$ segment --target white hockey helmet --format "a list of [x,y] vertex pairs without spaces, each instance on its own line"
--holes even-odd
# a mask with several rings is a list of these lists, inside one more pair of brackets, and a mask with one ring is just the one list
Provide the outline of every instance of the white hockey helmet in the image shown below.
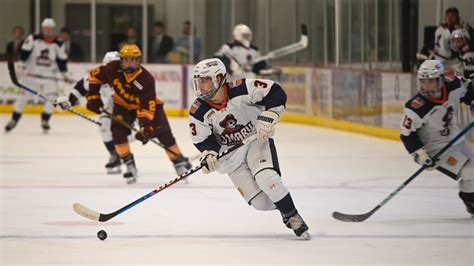
[[[453,51],[457,51],[465,45],[466,45],[469,43],[470,37],[469,33],[466,29],[462,28],[461,29],[457,29],[452,32],[449,39],[450,44],[451,48]],[[463,44],[461,45],[459,45],[455,42],[458,42],[454,39],[461,39],[463,40]]]
[[[210,59],[206,59],[201,61],[195,65],[193,77],[193,88],[195,93],[197,97],[203,100],[209,100],[213,98],[217,93],[222,86],[226,81],[226,74],[227,74],[225,66],[221,60],[217,58],[212,58]],[[201,86],[201,81],[207,79],[212,80],[212,87],[208,89],[203,89]],[[222,78],[220,83],[217,81],[217,77]]]
[[252,40],[252,32],[250,28],[246,25],[244,24],[239,24],[234,27],[233,34],[234,39],[238,41],[244,45],[245,47],[249,48]]
[[435,98],[439,98],[441,95],[442,88],[444,81],[445,70],[443,64],[438,60],[425,60],[420,66],[417,72],[417,76],[420,81],[430,79],[438,79],[438,84],[435,90],[428,91],[424,89],[421,83],[419,87],[419,92],[424,96]]
[[118,51],[110,51],[105,54],[103,59],[102,62],[105,65],[113,61],[120,60],[120,55]]
[[51,18],[46,18],[42,21],[41,26],[43,28],[47,27],[51,28],[55,28],[56,26],[56,25],[55,21]]

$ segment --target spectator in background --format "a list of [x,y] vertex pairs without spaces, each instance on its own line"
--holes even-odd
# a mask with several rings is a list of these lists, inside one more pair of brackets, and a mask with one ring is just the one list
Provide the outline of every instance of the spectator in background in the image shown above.
[[12,34],[13,40],[7,43],[6,49],[6,53],[7,59],[11,57],[12,57],[14,61],[18,61],[21,52],[21,48],[24,41],[24,31],[23,27],[19,26],[15,26],[12,32]]
[[[183,35],[177,38],[175,48],[175,50],[181,54],[181,58],[182,58],[181,62],[184,63],[190,63],[189,57],[190,51],[190,42],[189,40],[192,26],[190,21],[185,21],[183,25]],[[201,48],[201,39],[194,34],[194,38],[193,42],[194,48],[193,62],[196,63],[198,62],[200,58]]]
[[60,33],[63,43],[65,47],[66,54],[68,55],[68,59],[71,61],[75,61],[79,62],[84,61],[84,54],[81,47],[78,43],[72,41],[71,38],[71,32],[69,28],[65,27],[63,27],[60,31]]
[[149,51],[150,51],[148,60],[151,62],[166,62],[167,57],[168,53],[172,50],[174,45],[174,41],[172,37],[171,37],[165,33],[165,27],[162,21],[158,21],[154,23],[153,35],[150,39]]
[[125,39],[119,44],[119,51],[123,45],[126,44],[136,44],[141,50],[141,44],[138,39],[138,37],[137,30],[133,27],[128,27],[126,33]]

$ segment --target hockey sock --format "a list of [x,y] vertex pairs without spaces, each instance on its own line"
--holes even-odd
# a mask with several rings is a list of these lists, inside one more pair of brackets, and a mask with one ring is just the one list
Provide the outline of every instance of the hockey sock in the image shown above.
[[274,203],[277,207],[278,209],[281,213],[284,219],[287,218],[288,218],[296,214],[297,213],[297,209],[296,209],[290,193],[288,193],[284,198],[279,201]]
[[113,142],[114,141],[111,141],[107,142],[103,142],[108,151],[111,155],[116,154],[115,145]]
[[41,115],[41,118],[42,120],[47,122],[51,118],[51,114],[50,113],[46,113],[44,111]]

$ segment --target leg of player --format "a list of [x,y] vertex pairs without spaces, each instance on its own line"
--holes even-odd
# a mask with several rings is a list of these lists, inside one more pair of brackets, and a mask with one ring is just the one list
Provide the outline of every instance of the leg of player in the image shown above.
[[51,128],[49,124],[49,121],[51,117],[54,107],[53,103],[56,98],[57,100],[58,94],[58,90],[59,86],[57,82],[56,81],[44,80],[40,81],[42,82],[37,82],[44,92],[44,95],[48,100],[44,102],[44,107],[43,112],[41,115],[41,126],[43,130],[44,133],[47,134]]
[[272,138],[254,141],[250,145],[247,157],[247,162],[258,186],[271,201],[281,213],[283,221],[288,228],[292,229],[297,236],[306,240],[310,239],[310,235],[308,231],[308,227],[298,212],[295,206],[292,198],[288,190],[282,182],[280,174],[276,149]]
[[12,117],[10,121],[6,124],[5,129],[6,132],[8,132],[15,128],[22,115],[24,109],[28,101],[33,98],[31,94],[23,92],[23,95],[15,101],[14,106],[14,112],[12,113]]
[[[174,167],[177,174],[180,175],[193,168],[187,157],[183,155],[173,135],[168,121],[163,109],[163,104],[157,104],[154,121],[157,126],[157,137],[160,143],[161,143],[170,150],[174,152],[173,153],[166,151],[167,156],[173,164]],[[188,179],[184,179],[184,183],[188,183]]]
[[105,115],[101,115],[99,119],[101,126],[99,127],[102,140],[106,148],[109,153],[109,159],[105,166],[108,174],[117,174],[121,173],[121,161],[119,156],[116,151],[114,143],[112,138],[111,125],[111,118]]
[[456,151],[457,150],[466,156],[470,159],[462,169],[460,173],[459,190],[460,188],[459,196],[462,200],[466,207],[467,212],[474,218],[474,152],[467,141],[456,147]]
[[[128,137],[131,133],[131,130],[119,123],[114,120],[111,125],[112,136],[116,151],[122,161],[122,163],[126,165],[127,169],[123,176],[127,181],[128,185],[129,184],[135,183],[138,177],[138,173],[135,162],[133,154],[131,153],[130,146],[128,141]],[[133,123],[135,119],[135,112],[131,112],[115,104],[113,111],[113,116],[121,116],[125,122],[129,123]]]

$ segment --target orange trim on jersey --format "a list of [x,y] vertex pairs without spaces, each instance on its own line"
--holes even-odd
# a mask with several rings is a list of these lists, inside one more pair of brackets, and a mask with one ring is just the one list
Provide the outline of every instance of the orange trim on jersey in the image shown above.
[[137,71],[131,76],[129,78],[129,75],[124,72],[123,73],[127,83],[131,83],[135,78],[143,72],[143,70],[140,66]]
[[94,76],[95,75],[89,74],[89,84],[103,84],[103,82]]
[[164,103],[159,96],[156,96],[155,101],[157,105],[162,105]]
[[139,109],[135,112],[137,113],[137,118],[146,118],[150,120],[150,121],[153,120],[154,116],[154,112],[151,111],[146,109]]
[[116,151],[120,158],[123,158],[130,154],[130,146],[128,142],[121,144],[116,144],[115,147]]
[[222,89],[224,89],[224,98],[222,102],[218,104],[211,101],[205,101],[214,108],[218,110],[220,110],[224,109],[227,105],[228,99],[227,87],[225,84]]
[[113,95],[114,103],[115,103],[120,106],[125,108],[129,110],[135,110],[139,108],[140,108],[139,104],[130,104],[128,103],[116,93]]
[[446,84],[443,85],[442,93],[442,97],[441,99],[437,99],[429,97],[426,97],[426,99],[434,103],[438,104],[442,104],[447,101],[448,97],[447,89],[446,88]]

